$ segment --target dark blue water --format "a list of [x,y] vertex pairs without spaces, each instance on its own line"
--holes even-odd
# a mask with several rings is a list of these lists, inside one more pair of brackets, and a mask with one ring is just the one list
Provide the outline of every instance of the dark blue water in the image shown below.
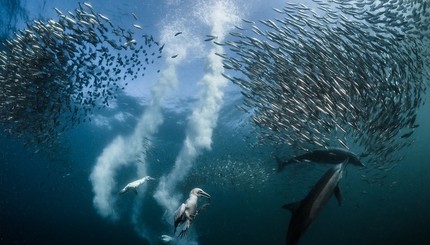
[[[117,200],[115,207],[120,215],[119,220],[113,221],[100,216],[93,204],[94,193],[92,184],[89,178],[97,159],[107,145],[118,135],[128,135],[132,133],[141,114],[147,109],[149,98],[145,98],[143,105],[141,100],[125,96],[119,98],[118,107],[97,112],[112,119],[118,111],[131,115],[123,120],[112,120],[108,127],[90,123],[82,124],[64,133],[58,150],[48,153],[35,153],[19,139],[0,134],[0,244],[162,244],[158,238],[163,234],[172,235],[173,224],[163,220],[164,208],[154,201],[153,195],[156,191],[157,182],[148,183],[137,220],[143,221],[136,226],[131,220],[132,212],[136,198],[133,194]],[[277,147],[257,141],[255,130],[235,108],[237,93],[225,93],[225,102],[219,114],[218,123],[213,132],[211,149],[202,151],[195,160],[192,169],[176,188],[184,201],[190,189],[198,185],[213,196],[210,206],[196,218],[189,235],[200,244],[284,244],[286,232],[291,214],[280,207],[284,204],[302,199],[310,188],[325,171],[327,166],[292,166],[281,173],[275,173],[276,163],[273,156],[277,151]],[[300,240],[300,244],[430,244],[430,208],[430,146],[430,107],[428,103],[418,110],[417,123],[421,125],[414,133],[415,141],[405,152],[405,157],[394,169],[379,174],[380,178],[374,183],[366,183],[361,177],[366,171],[349,165],[340,184],[343,196],[342,206],[331,200]],[[181,148],[187,131],[187,122],[196,98],[182,95],[184,99],[173,108],[163,108],[164,121],[152,139],[152,147],[147,155],[148,173],[158,179],[170,171]],[[23,25],[22,19],[38,16],[46,3],[31,4],[24,1],[15,8],[9,8],[10,17],[19,16],[16,22],[7,22],[18,27]],[[118,189],[135,177],[135,170],[131,167],[125,167],[117,172]],[[180,86],[199,86],[189,81],[194,75],[188,74],[192,69],[183,63],[184,82]],[[135,11],[148,6],[126,5],[120,12]],[[153,5],[152,16],[163,10],[157,5]],[[94,1],[93,5],[106,10],[110,7]],[[138,228],[145,230],[146,238],[139,236]],[[22,18],[22,9],[26,9],[28,16]],[[113,15],[115,11],[111,9],[108,13]]]
[[[78,243],[111,244],[144,244],[126,218],[114,223],[105,220],[97,215],[92,204],[93,195],[91,185],[88,179],[94,160],[115,131],[103,132],[88,125],[84,125],[69,132],[68,149],[59,156],[61,160],[52,162],[46,157],[29,152],[17,141],[2,137],[1,144],[2,148],[0,180],[0,241],[4,244],[74,244]],[[430,239],[428,233],[430,214],[428,207],[430,185],[428,181],[430,174],[428,144],[429,130],[423,126],[417,130],[416,143],[409,148],[405,159],[379,183],[371,185],[359,179],[360,171],[350,167],[340,184],[344,199],[342,207],[338,207],[335,201],[331,200],[303,237],[301,244],[353,244],[426,244]],[[302,169],[293,170],[300,180],[296,180],[289,174],[269,174],[269,179],[260,187],[241,186],[236,181],[241,181],[249,185],[253,181],[231,177],[230,182],[222,177],[211,176],[209,171],[204,179],[196,179],[182,189],[187,189],[194,184],[201,186],[214,197],[211,205],[195,222],[200,244],[282,244],[290,215],[279,207],[284,203],[299,199],[311,184],[304,185]],[[212,152],[199,158],[200,164],[212,164],[230,153],[237,159],[248,159],[253,152],[237,139],[227,142],[223,138],[231,134],[231,131],[219,129]],[[158,175],[176,157],[169,151],[177,149],[180,144],[172,131],[182,132],[183,128],[168,122],[159,130],[167,133],[159,138],[170,143],[154,152],[155,157],[160,158],[153,175]],[[155,204],[150,204],[143,219],[154,219],[152,230],[163,230],[163,223],[157,213],[162,210]],[[275,164],[270,155],[267,154],[268,172]],[[430,119],[422,112],[419,121],[422,126]],[[173,122],[187,115],[175,115],[168,118]],[[319,175],[305,177],[311,179],[317,179]],[[153,191],[155,184],[149,187],[149,194]],[[123,209],[127,208],[127,203],[121,203]],[[258,154],[255,159],[265,157]],[[246,168],[242,171],[250,171]]]

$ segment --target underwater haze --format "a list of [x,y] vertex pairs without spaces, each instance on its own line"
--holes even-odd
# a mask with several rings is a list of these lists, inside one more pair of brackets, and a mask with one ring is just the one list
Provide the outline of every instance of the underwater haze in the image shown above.
[[[373,39],[356,41],[361,45],[368,45],[372,55],[389,50],[388,43],[413,43],[411,50],[419,50],[413,55],[405,48],[408,57],[382,55],[370,61],[398,58],[393,66],[406,73],[394,72],[387,62],[368,65],[357,81],[357,94],[350,97],[337,96],[338,84],[349,79],[333,81],[314,75],[335,88],[327,92],[325,104],[318,104],[299,82],[308,78],[307,68],[297,65],[284,74],[275,75],[271,73],[283,58],[293,64],[314,61],[311,74],[320,72],[325,75],[337,71],[333,66],[324,71],[316,62],[333,64],[349,62],[329,60],[325,55],[294,56],[307,48],[306,42],[334,49],[337,44],[324,46],[325,20],[307,22],[307,29],[302,29],[307,7],[324,16],[335,19],[329,28],[348,28],[354,21],[342,23],[347,17],[337,17],[327,8],[346,11],[354,18],[379,4],[390,11],[381,21],[391,21],[396,11],[408,13],[415,19],[389,23],[416,23],[418,18],[430,20],[430,4],[424,1],[404,1],[416,4],[411,9],[389,8],[390,1],[291,1],[297,4],[271,0],[201,0],[57,1],[0,0],[0,113],[0,240],[0,244],[238,244],[284,244],[292,215],[283,205],[302,200],[332,165],[307,162],[292,164],[279,171],[277,158],[292,158],[301,152],[328,146],[343,147],[357,153],[365,167],[347,165],[339,184],[342,195],[342,205],[332,197],[299,239],[299,244],[430,244],[430,131],[429,96],[426,91],[430,81],[428,29],[395,33],[383,42],[387,47],[378,47],[378,35],[371,31]],[[198,197],[199,209],[184,237],[179,236],[181,225],[174,234],[174,213],[196,187],[203,189],[211,198]],[[378,111],[378,116],[369,115],[369,121],[380,119],[377,130],[360,133],[364,128],[373,128],[357,117],[342,116],[346,107],[358,113]],[[301,105],[299,113],[290,113],[286,124],[276,110],[278,100],[290,106]],[[264,20],[278,20],[281,12],[292,19],[291,23],[263,30]],[[395,80],[381,91],[374,90],[372,76],[379,71],[384,80]],[[146,176],[153,177],[132,191],[118,194],[127,184]],[[255,80],[268,78],[288,85],[270,88],[252,84]],[[360,68],[360,60],[346,49],[340,48],[356,70],[346,72],[349,76]],[[348,32],[339,31],[340,40],[349,48]],[[253,44],[263,50],[278,50],[279,55],[252,49]],[[291,39],[285,50],[276,40]],[[369,28],[376,17],[361,18]],[[371,110],[362,109],[373,100],[378,100]],[[303,115],[321,115],[320,121],[311,117],[301,120]],[[319,134],[302,133],[314,126]],[[265,34],[271,45],[257,39]],[[332,104],[342,109],[332,114]],[[310,32],[310,22],[319,31]],[[345,95],[356,92],[339,89]],[[296,20],[294,12],[304,16]],[[292,29],[304,32],[296,35]],[[246,32],[247,25],[255,25]],[[338,119],[339,125],[330,127]]]

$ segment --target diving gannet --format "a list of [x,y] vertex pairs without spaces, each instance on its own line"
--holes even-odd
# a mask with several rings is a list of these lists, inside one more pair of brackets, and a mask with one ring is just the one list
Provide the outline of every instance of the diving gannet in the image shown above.
[[176,211],[174,217],[174,234],[176,231],[176,229],[179,224],[184,224],[182,230],[179,235],[179,237],[183,237],[187,232],[194,218],[195,218],[199,211],[206,207],[208,204],[203,205],[199,210],[197,206],[198,197],[202,196],[210,200],[211,196],[199,188],[195,188],[191,190],[188,198],[185,203],[182,203],[180,207]]
[[139,179],[127,184],[119,193],[119,194],[123,194],[131,190],[133,190],[137,195],[137,188],[148,180],[155,180],[155,179],[149,176],[142,177],[144,178]]

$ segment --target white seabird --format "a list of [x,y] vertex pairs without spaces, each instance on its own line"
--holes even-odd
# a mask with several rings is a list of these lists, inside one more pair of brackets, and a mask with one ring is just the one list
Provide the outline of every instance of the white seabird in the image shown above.
[[142,178],[129,183],[119,192],[119,194],[123,194],[131,190],[133,190],[137,195],[137,188],[148,180],[155,180],[155,179],[149,176],[146,176]]
[[199,208],[197,208],[197,204],[198,198],[202,196],[208,198],[210,202],[211,196],[199,188],[195,188],[191,190],[188,198],[185,203],[182,203],[180,207],[176,211],[174,217],[174,234],[176,231],[176,229],[179,224],[184,224],[180,233],[178,237],[183,237],[187,232],[193,220],[200,210],[201,210],[209,204],[206,204]]

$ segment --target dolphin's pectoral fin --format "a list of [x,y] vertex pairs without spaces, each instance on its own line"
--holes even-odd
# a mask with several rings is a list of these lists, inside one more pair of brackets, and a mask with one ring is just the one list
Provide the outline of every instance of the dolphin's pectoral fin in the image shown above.
[[334,190],[334,194],[338,202],[339,206],[341,206],[342,202],[342,198],[340,189],[338,185],[337,185]]
[[137,188],[134,188],[133,190],[136,195],[138,194]]
[[286,204],[282,206],[282,208],[287,209],[291,211],[293,213],[299,208],[300,204],[300,202],[295,202],[287,204]]

